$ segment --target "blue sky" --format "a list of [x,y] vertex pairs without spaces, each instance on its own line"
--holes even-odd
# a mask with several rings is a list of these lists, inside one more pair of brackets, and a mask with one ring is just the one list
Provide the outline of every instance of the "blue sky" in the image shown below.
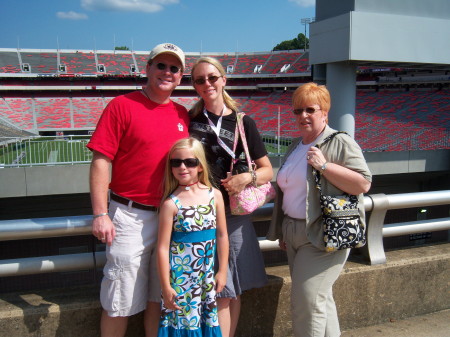
[[137,51],[147,51],[157,44],[164,42],[173,42],[188,52],[236,52],[269,51],[279,42],[292,39],[305,30],[305,26],[301,24],[301,18],[315,17],[315,0],[264,0],[260,1],[242,0],[62,0],[0,0],[0,8],[2,15],[0,22],[0,48],[47,49],[84,49],[111,50],[116,46],[126,46]]

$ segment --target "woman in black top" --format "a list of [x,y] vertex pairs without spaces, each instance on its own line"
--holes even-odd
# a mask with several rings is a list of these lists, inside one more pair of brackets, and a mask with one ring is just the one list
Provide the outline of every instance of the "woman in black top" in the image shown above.
[[[264,263],[255,231],[249,215],[239,216],[231,215],[229,207],[229,195],[239,193],[254,179],[248,171],[230,176],[226,173],[230,170],[232,157],[238,158],[243,151],[242,144],[239,140],[236,152],[232,151],[233,147],[238,105],[225,91],[226,78],[224,68],[215,58],[204,57],[197,60],[192,69],[191,74],[194,87],[201,98],[190,112],[191,120],[189,129],[190,135],[200,140],[204,146],[213,180],[224,196],[226,207],[227,226],[230,244],[229,265],[226,288],[216,296],[219,310],[219,320],[223,336],[228,337],[234,336],[240,313],[240,296],[243,291],[250,289],[264,286],[267,282]],[[260,185],[270,181],[273,176],[272,166],[267,156],[267,152],[254,122],[250,117],[244,115],[243,122],[251,158],[257,164],[256,177],[256,183]]]

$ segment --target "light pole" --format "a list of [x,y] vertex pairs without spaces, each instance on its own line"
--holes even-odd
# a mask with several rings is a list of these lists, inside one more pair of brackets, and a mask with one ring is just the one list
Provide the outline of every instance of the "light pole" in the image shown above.
[[304,44],[304,51],[306,51],[307,40],[306,35],[306,28],[308,24],[314,22],[315,20],[315,18],[313,17],[311,18],[301,18],[301,25],[302,23],[305,27],[305,31],[304,38],[305,39]]

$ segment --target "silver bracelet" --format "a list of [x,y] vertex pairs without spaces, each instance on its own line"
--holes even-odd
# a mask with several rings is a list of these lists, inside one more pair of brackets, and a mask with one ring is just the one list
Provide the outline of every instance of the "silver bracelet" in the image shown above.
[[251,184],[255,187],[257,187],[257,175],[255,170],[253,170],[251,171],[252,179]]
[[107,212],[103,213],[101,213],[99,214],[93,215],[93,219],[104,216],[110,214]]

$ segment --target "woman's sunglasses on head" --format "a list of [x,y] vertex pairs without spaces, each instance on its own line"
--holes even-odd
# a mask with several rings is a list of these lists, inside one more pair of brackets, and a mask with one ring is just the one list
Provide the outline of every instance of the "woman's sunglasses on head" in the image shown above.
[[175,168],[180,167],[183,162],[185,166],[189,168],[193,168],[198,166],[199,165],[199,161],[198,158],[188,158],[184,159],[170,159],[170,166]]

